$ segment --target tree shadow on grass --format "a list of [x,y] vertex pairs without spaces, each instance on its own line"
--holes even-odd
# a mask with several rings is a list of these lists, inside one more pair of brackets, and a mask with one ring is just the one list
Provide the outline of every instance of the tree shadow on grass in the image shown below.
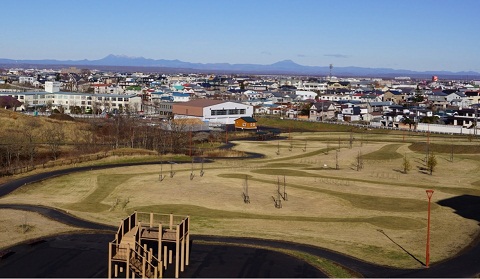
[[428,169],[428,168],[420,166],[417,166],[418,171],[421,173],[426,174],[430,174],[429,170]]
[[480,196],[468,195],[462,195],[438,201],[437,204],[449,207],[455,210],[455,213],[465,218],[472,219],[480,222]]
[[377,231],[378,231],[384,235],[392,242],[399,247],[406,253],[415,260],[423,266],[426,264],[417,258],[412,254],[391,238],[382,230],[381,229],[377,229]]

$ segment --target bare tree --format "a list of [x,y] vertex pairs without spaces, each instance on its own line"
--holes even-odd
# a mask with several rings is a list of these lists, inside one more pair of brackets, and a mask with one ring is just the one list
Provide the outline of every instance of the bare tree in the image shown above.
[[37,130],[40,126],[39,123],[35,122],[27,122],[25,128],[22,132],[25,143],[24,148],[25,152],[29,158],[30,164],[33,164],[35,157],[37,153],[37,145],[36,140]]
[[189,130],[190,127],[189,127],[187,119],[177,119],[169,121],[170,135],[171,152],[176,153],[182,153],[186,150],[183,149],[188,145],[188,138],[187,134]]
[[56,161],[60,153],[60,148],[63,143],[64,143],[65,139],[65,135],[63,129],[63,125],[61,124],[54,124],[44,130],[44,137],[45,141],[49,147],[52,154],[53,159]]

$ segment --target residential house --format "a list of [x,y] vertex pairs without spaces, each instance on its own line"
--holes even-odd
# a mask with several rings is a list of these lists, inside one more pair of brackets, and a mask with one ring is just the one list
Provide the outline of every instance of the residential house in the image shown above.
[[480,102],[480,91],[476,90],[478,91],[465,91],[464,94],[468,97],[466,98],[471,101],[469,102],[472,104],[479,104]]
[[274,103],[290,103],[293,101],[292,97],[288,94],[280,92],[272,92],[272,96],[268,99],[270,100]]
[[257,124],[256,126],[257,121],[252,117],[241,117],[239,118],[234,120],[234,123],[235,129],[248,130],[256,130],[257,128]]
[[312,91],[306,91],[298,90],[295,92],[296,98],[296,99],[305,100],[311,99],[315,99],[317,97],[317,93]]
[[[16,111],[16,109],[22,106],[22,102],[18,101],[15,97],[9,96],[0,96],[0,107],[6,109],[11,109],[15,111]],[[22,108],[25,109],[27,108]]]
[[363,120],[362,115],[368,113],[367,109],[366,108],[362,108],[356,105],[349,103],[347,104],[341,105],[341,113],[337,116],[339,120],[342,120],[348,122],[359,121]]
[[393,105],[393,102],[389,101],[385,102],[371,102],[367,103],[367,110],[369,113],[376,112],[382,112],[387,111],[390,106]]
[[404,118],[404,113],[406,112],[404,107],[400,105],[393,105],[389,106],[388,110],[384,111],[383,118],[381,122],[383,126],[390,127],[394,127],[398,128],[402,119]]
[[36,77],[26,76],[20,76],[19,79],[19,83],[22,84],[32,84],[36,81]]
[[378,95],[373,93],[365,93],[360,96],[360,101],[363,103],[377,102],[381,102],[382,100],[383,92],[382,95]]
[[450,95],[441,91],[433,91],[432,93],[428,94],[428,99],[429,101],[434,107],[446,109],[446,108],[449,103],[447,100],[447,96]]
[[447,95],[446,100],[450,105],[458,107],[467,107],[471,106],[472,103],[471,102],[466,95],[462,92],[454,92]]
[[400,104],[405,102],[407,98],[407,95],[401,91],[397,90],[389,90],[383,94],[383,101],[390,101],[396,104]]
[[476,127],[479,119],[478,108],[463,108],[456,111],[453,116],[453,125],[460,126],[467,128],[471,128]]
[[350,83],[351,82],[345,81],[331,81],[327,82],[327,88],[328,90],[332,90],[336,92],[338,92],[339,89],[347,89],[349,92],[351,88]]
[[335,114],[336,110],[334,103],[329,101],[320,101],[315,103],[310,107],[309,114],[309,120],[320,121],[329,120],[335,118]]
[[173,102],[188,102],[190,99],[190,94],[178,92],[173,92],[171,95]]
[[351,100],[351,97],[347,95],[333,94],[323,94],[319,96],[318,99],[324,101],[330,101],[334,102],[343,101],[347,101]]

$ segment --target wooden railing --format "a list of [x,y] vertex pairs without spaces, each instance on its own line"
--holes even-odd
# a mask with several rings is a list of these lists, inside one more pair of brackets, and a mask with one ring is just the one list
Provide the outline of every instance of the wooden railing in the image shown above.
[[167,228],[171,230],[175,230],[176,226],[175,224],[179,224],[184,222],[186,216],[181,215],[165,214],[158,214],[143,212],[137,212],[137,222],[143,226],[148,226],[153,227],[159,224],[165,225],[164,228]]
[[[138,275],[141,275],[144,279],[145,277],[152,278],[158,278],[158,277],[162,278],[163,272],[162,266],[162,262],[156,258],[153,254],[153,252],[146,249],[146,244],[143,248],[136,240],[135,244],[135,248],[130,250],[129,260],[130,259],[129,265],[137,268],[137,272],[142,273]],[[141,268],[131,261],[137,261],[137,263],[141,263]]]

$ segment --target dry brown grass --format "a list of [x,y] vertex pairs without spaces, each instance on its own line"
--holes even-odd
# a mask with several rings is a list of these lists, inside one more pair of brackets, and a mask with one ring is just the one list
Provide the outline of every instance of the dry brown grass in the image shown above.
[[0,209],[0,223],[2,224],[0,227],[0,250],[18,243],[44,237],[54,234],[77,231],[80,229],[69,226],[63,224],[46,218],[37,213],[16,210],[4,209]]
[[[292,141],[282,139],[278,155],[278,141],[258,142],[239,142],[234,150],[263,153],[267,156],[262,159],[234,160],[220,159],[204,166],[205,176],[199,177],[200,164],[194,164],[194,178],[190,181],[191,163],[174,165],[175,176],[169,177],[170,165],[163,165],[163,174],[167,176],[161,183],[158,178],[160,170],[160,165],[136,166],[93,171],[55,178],[27,186],[1,199],[0,203],[27,203],[49,205],[67,210],[83,218],[115,225],[131,211],[136,210],[162,213],[189,214],[192,218],[191,234],[211,234],[233,236],[248,236],[293,241],[321,246],[376,263],[401,267],[420,267],[419,263],[397,245],[424,261],[425,247],[427,198],[424,189],[435,188],[432,210],[431,261],[436,262],[450,257],[468,245],[478,233],[478,221],[463,218],[448,207],[438,206],[435,202],[467,193],[478,195],[480,190],[477,175],[480,166],[477,158],[463,158],[458,155],[452,163],[442,156],[438,156],[438,168],[432,176],[421,172],[417,167],[422,167],[424,154],[412,152],[408,147],[410,143],[397,141],[394,153],[407,154],[414,168],[409,174],[400,173],[403,158],[398,157],[382,160],[364,160],[364,170],[356,171],[355,164],[359,150],[364,156],[392,144],[392,140],[385,142],[371,140],[362,144],[356,140],[351,149],[345,141],[338,155],[340,170],[335,170],[335,150],[326,151],[327,146],[334,147],[335,141],[328,142],[323,139],[333,136],[314,133],[293,134]],[[280,210],[274,207],[272,196],[276,197],[277,179],[283,182],[283,175],[286,176],[288,199]],[[241,198],[246,175],[251,204],[245,204]],[[302,150],[307,139],[307,151]],[[289,151],[290,141],[295,146]]]

